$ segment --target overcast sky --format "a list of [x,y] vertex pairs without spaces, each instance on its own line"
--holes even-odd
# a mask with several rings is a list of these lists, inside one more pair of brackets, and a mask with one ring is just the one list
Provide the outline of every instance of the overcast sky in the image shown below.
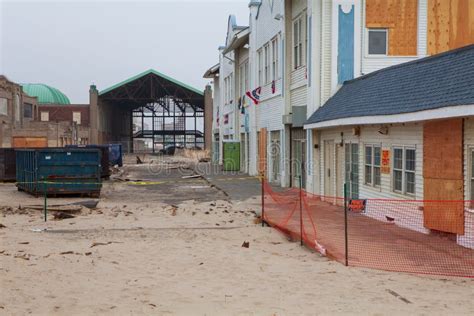
[[148,69],[153,68],[199,89],[203,89],[208,80],[201,78],[205,70],[218,62],[217,48],[225,42],[228,14],[236,14],[238,24],[248,25],[248,0],[224,0],[206,1],[194,0],[182,1],[178,0],[132,1],[36,1],[0,0],[0,74],[5,74],[10,80],[20,83],[45,83],[61,90],[69,97],[72,103],[88,103],[88,92],[90,83],[95,83],[101,90]]

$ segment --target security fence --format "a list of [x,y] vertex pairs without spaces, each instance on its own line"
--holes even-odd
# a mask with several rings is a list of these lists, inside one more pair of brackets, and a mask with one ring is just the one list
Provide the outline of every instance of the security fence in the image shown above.
[[[264,222],[281,231],[285,234],[314,250],[345,265],[411,273],[466,277],[474,278],[474,214],[467,210],[473,205],[472,201],[432,201],[376,199],[352,200],[341,197],[318,196],[296,188],[275,192],[267,182],[262,182],[262,215]],[[457,230],[458,234],[441,232]],[[439,227],[441,230],[429,229],[425,227]]]

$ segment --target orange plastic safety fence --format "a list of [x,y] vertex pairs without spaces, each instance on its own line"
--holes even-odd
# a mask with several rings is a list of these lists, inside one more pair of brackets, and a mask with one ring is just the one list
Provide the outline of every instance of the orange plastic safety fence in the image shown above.
[[[368,199],[347,201],[347,232],[345,224],[344,198],[314,195],[294,188],[277,192],[265,181],[264,185],[264,221],[289,236],[294,240],[302,240],[309,247],[328,257],[344,264],[347,256],[348,265],[392,271],[474,278],[474,214],[471,210],[474,205],[474,201],[435,201]],[[347,254],[346,251],[346,231],[347,235]]]

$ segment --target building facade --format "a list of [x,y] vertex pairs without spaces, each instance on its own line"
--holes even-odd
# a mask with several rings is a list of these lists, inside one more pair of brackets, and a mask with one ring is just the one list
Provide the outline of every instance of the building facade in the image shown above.
[[[343,196],[346,182],[351,197],[362,199],[377,198],[415,200],[474,200],[472,144],[472,114],[431,117],[418,114],[417,106],[425,104],[430,99],[429,92],[412,104],[403,99],[389,105],[391,111],[378,114],[376,106],[363,122],[351,123],[370,102],[374,95],[379,103],[386,98],[390,87],[378,86],[369,76],[384,76],[384,69],[398,77],[393,82],[401,91],[413,82],[403,82],[403,76],[415,75],[417,67],[426,66],[427,71],[436,68],[427,57],[454,50],[474,43],[474,3],[469,0],[264,0],[249,2],[248,44],[249,84],[247,89],[242,90],[238,80],[234,80],[234,91],[240,91],[238,97],[244,94],[258,97],[258,103],[250,99],[245,113],[248,113],[248,167],[240,169],[252,175],[264,174],[268,181],[288,187],[301,185],[310,193],[325,196]],[[436,231],[454,234],[459,244],[473,248],[473,243],[472,211],[458,210],[457,218],[464,221],[441,220],[444,224],[431,225],[429,212],[414,212],[409,228],[428,233]],[[345,116],[332,119],[329,125],[317,119],[344,91],[356,85],[357,77],[364,83],[364,89],[357,92],[363,95],[359,107],[345,111]],[[433,148],[449,135],[448,130],[455,141],[447,151],[456,150],[457,155],[456,165]],[[230,65],[221,52],[232,54],[238,50],[227,40],[225,46],[221,48],[219,65],[225,73],[220,79],[221,91]],[[216,118],[220,123],[226,112],[219,107],[226,104],[221,94]],[[438,88],[442,85],[444,74],[438,72],[430,79],[438,81]],[[447,168],[446,174],[432,172],[440,167],[437,163]],[[447,113],[455,110],[456,104],[445,104]],[[391,122],[391,115],[408,115]],[[466,95],[469,88],[465,87],[459,94]],[[348,93],[348,99],[361,96]],[[448,65],[444,72],[452,71],[453,67]],[[240,137],[235,131],[232,137]]]

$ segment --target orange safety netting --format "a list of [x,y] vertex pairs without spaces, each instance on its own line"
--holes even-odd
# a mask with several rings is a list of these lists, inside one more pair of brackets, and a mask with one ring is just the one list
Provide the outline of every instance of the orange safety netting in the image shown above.
[[[370,199],[347,202],[347,213],[344,207],[344,198],[319,196],[294,188],[276,192],[264,181],[263,220],[267,223],[295,240],[302,239],[305,245],[336,261],[349,265],[390,271],[451,276],[474,277],[474,214],[467,210],[474,205],[473,201],[431,201]],[[465,212],[462,220],[464,224],[463,235],[449,234],[425,228],[424,208],[450,216],[454,213],[450,210],[461,208],[461,212]],[[445,216],[435,216],[435,220],[446,222],[450,219]]]

